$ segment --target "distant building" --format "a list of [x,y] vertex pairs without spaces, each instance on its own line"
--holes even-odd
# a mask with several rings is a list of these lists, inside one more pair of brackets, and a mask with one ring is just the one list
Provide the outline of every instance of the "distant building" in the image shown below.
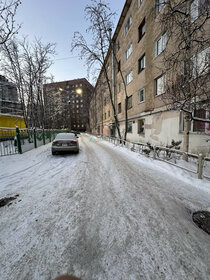
[[44,86],[44,96],[45,110],[46,128],[68,128],[73,130],[84,131],[89,130],[89,106],[90,100],[93,90],[92,85],[84,78],[78,79],[65,81],[46,84]]
[[8,81],[5,77],[0,75],[0,114],[18,115],[22,116],[23,114],[22,106],[19,100],[18,101],[18,96],[17,92],[16,85]]

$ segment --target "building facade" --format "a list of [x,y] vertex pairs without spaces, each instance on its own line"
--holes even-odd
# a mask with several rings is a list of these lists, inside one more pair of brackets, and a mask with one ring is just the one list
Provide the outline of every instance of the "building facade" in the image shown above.
[[[162,66],[163,53],[167,47],[167,30],[163,30],[159,22],[159,15],[164,7],[161,1],[145,0],[127,0],[125,4],[115,31],[113,37],[113,42],[117,59],[113,64],[111,51],[109,50],[106,61],[109,76],[110,76],[113,98],[119,122],[121,134],[123,135],[125,130],[125,91],[121,76],[123,74],[128,95],[127,110],[128,115],[127,134],[127,140],[135,142],[149,143],[157,145],[170,145],[172,140],[181,141],[183,146],[183,113],[173,109],[169,109],[163,99],[164,91],[167,82],[166,77],[167,73],[163,73]],[[91,102],[90,107],[90,126],[92,133],[113,136],[117,136],[111,103],[109,94],[104,82],[103,72],[99,76]],[[190,130],[189,151],[195,153],[199,152],[210,153],[210,128],[209,123],[203,123],[196,121],[192,121]],[[210,109],[207,105],[205,112],[205,118],[209,118],[209,113]],[[209,45],[206,49],[206,54],[209,55],[210,50]]]
[[51,83],[44,85],[44,96],[45,110],[46,128],[68,128],[72,130],[84,131],[89,130],[89,106],[91,95],[93,91],[93,86],[84,78],[78,79],[66,81]]
[[4,76],[0,76],[0,114],[20,115],[21,117],[23,114],[22,105],[18,99],[17,88],[16,90],[16,85],[8,81]]

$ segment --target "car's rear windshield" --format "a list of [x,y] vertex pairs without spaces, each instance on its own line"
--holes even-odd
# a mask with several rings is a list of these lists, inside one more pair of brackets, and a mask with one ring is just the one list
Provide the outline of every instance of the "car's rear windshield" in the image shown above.
[[60,139],[69,139],[76,138],[74,133],[59,133],[56,137],[55,139],[57,140]]

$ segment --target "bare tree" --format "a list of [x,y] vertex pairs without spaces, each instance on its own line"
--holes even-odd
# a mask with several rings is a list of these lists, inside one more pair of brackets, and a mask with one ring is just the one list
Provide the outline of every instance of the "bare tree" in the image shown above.
[[115,124],[119,138],[121,139],[121,134],[119,126],[119,123],[115,106],[115,102],[113,93],[112,88],[112,81],[109,76],[107,65],[108,54],[112,54],[110,53],[113,52],[115,60],[117,60],[114,50],[115,46],[111,39],[110,31],[113,27],[113,23],[112,21],[115,14],[109,7],[106,3],[101,0],[97,1],[93,0],[92,1],[91,5],[87,5],[85,9],[86,17],[90,24],[89,29],[88,27],[87,32],[91,33],[93,44],[88,44],[83,35],[75,31],[72,43],[72,51],[75,49],[79,49],[80,51],[81,58],[85,58],[89,69],[93,66],[99,66],[106,82],[107,88],[109,95],[113,111],[114,116]]
[[[196,110],[209,108],[210,103],[209,76],[209,61],[210,49],[209,45],[210,41],[209,36],[210,28],[209,30],[210,0],[177,0],[169,0],[167,1],[158,1],[159,5],[156,7],[160,14],[158,18],[162,25],[162,29],[166,36],[159,47],[163,47],[166,43],[167,37],[167,44],[163,54],[163,58],[161,68],[166,77],[165,94],[161,96],[169,109],[174,109],[184,111],[184,140],[183,147],[185,152],[188,152],[189,146],[189,137],[190,125],[192,120],[196,121],[209,122],[206,118],[198,118],[194,113]],[[187,161],[187,156],[184,157]]]
[[45,127],[45,109],[43,97],[43,86],[44,82],[47,78],[46,73],[52,63],[50,56],[55,53],[54,52],[55,45],[51,43],[45,45],[40,40],[36,40],[32,43],[29,43],[26,38],[18,41],[14,39],[3,45],[3,56],[4,58],[1,64],[3,70],[6,76],[12,81],[16,84],[20,99],[23,106],[24,117],[26,122],[27,127]]
[[17,34],[18,31],[20,27],[15,25],[15,15],[18,7],[21,3],[21,1],[19,0],[12,0],[8,1],[0,0],[0,45],[4,44],[5,43],[12,38],[13,35]]

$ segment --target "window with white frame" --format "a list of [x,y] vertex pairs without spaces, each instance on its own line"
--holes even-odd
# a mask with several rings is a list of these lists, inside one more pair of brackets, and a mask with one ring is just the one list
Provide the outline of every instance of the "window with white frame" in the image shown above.
[[143,1],[144,0],[137,0],[138,2],[138,9],[140,7]]
[[[208,122],[204,122],[196,120],[192,120],[190,126],[190,131],[192,132],[196,132],[210,134],[210,123]],[[193,115],[193,116],[201,119],[208,120],[210,119],[210,110],[200,109],[196,109],[198,110],[194,110]],[[183,132],[184,130],[184,113],[182,110],[180,113],[180,132]]]
[[190,8],[191,23],[192,22],[194,22],[198,17],[199,16],[198,9],[199,0],[196,0],[192,1]]
[[146,31],[146,26],[145,19],[143,19],[143,20],[139,26],[138,29],[138,42],[141,40],[144,35]]
[[130,15],[129,18],[128,18],[124,27],[124,35],[126,35],[132,23],[132,18]]
[[145,101],[145,88],[143,88],[139,90],[138,93],[138,102],[141,103]]
[[139,121],[138,119],[138,134],[144,134],[145,130],[145,120],[144,119],[140,119]]
[[208,0],[195,0],[191,2],[190,10],[191,22],[193,23],[201,14],[207,10],[209,5],[210,5],[210,1]]
[[161,76],[156,79],[155,80],[155,94],[156,96],[164,93],[165,91],[165,74]]
[[121,90],[121,83],[118,83],[117,86],[117,92],[118,94]]
[[138,73],[139,73],[143,70],[145,69],[146,65],[145,53],[138,61]]
[[156,13],[158,14],[162,9],[164,5],[166,0],[156,0]]
[[127,100],[127,108],[128,110],[132,108],[132,95],[128,97]]
[[128,133],[132,133],[132,121],[128,121],[127,124],[127,131]]
[[192,77],[195,78],[199,76],[207,74],[210,70],[210,47],[208,47],[203,50],[192,56],[191,60],[192,70]]
[[133,78],[133,73],[131,69],[128,74],[127,74],[125,78],[126,84],[127,85],[131,82]]
[[131,42],[125,52],[125,60],[127,60],[131,54],[132,52],[132,42]]
[[155,42],[155,57],[159,55],[166,47],[166,42],[167,40],[166,33],[163,33]]

